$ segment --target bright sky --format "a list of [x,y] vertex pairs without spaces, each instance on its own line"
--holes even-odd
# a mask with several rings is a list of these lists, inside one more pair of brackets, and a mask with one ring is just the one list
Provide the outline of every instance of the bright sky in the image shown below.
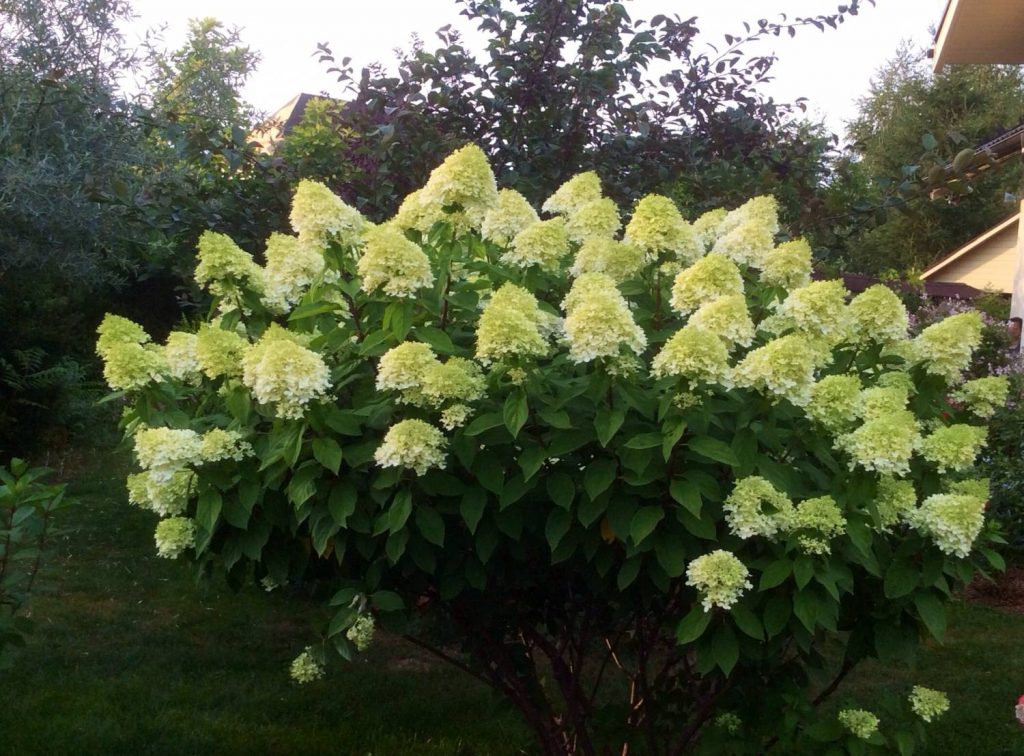
[[[166,25],[165,46],[178,47],[184,39],[187,18],[213,16],[231,26],[241,27],[243,40],[263,58],[243,94],[260,110],[273,112],[300,91],[341,95],[340,86],[312,54],[318,42],[328,42],[338,59],[351,56],[356,73],[362,65],[375,61],[391,63],[395,47],[406,47],[412,33],[418,34],[430,49],[440,44],[433,32],[448,23],[467,33],[469,40],[474,29],[459,15],[455,0],[295,0],[274,3],[257,0],[133,0],[137,19],[128,32],[129,41],[137,41],[147,29]],[[857,98],[866,94],[871,76],[905,38],[927,46],[930,42],[929,29],[939,22],[947,0],[877,0],[877,7],[865,6],[858,17],[851,18],[837,31],[821,33],[812,28],[802,29],[794,39],[772,38],[760,44],[756,52],[775,52],[779,58],[769,90],[776,99],[790,101],[800,96],[808,97],[811,111],[837,133],[855,113]],[[633,20],[648,19],[659,13],[698,17],[703,42],[721,43],[721,34],[742,32],[742,21],[752,22],[770,12],[796,17],[834,12],[839,0],[623,0]]]

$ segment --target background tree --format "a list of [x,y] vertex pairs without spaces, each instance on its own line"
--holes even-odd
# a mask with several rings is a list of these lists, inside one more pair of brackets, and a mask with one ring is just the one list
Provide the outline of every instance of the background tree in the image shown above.
[[925,51],[904,43],[873,79],[868,97],[860,99],[858,117],[848,126],[852,150],[851,161],[839,167],[843,179],[832,184],[839,195],[833,209],[853,208],[854,216],[836,217],[840,240],[822,245],[846,270],[876,274],[887,269],[921,269],[1010,214],[1017,206],[1006,198],[1017,194],[1021,169],[1016,161],[997,170],[981,172],[968,183],[953,176],[947,200],[931,201],[931,188],[948,182],[943,168],[952,164],[959,153],[975,147],[1024,119],[1024,76],[1021,68],[1012,66],[951,66],[932,74]]

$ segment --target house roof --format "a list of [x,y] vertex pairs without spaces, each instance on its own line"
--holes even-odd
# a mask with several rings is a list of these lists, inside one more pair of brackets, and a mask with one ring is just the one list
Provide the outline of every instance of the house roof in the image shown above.
[[1020,213],[1016,213],[965,244],[939,260],[921,274],[921,279],[926,280],[957,260],[973,251],[993,237],[1010,227],[1017,224],[1020,218]]
[[976,63],[987,64],[1024,64],[1024,4],[1018,0],[949,0],[946,7],[936,35],[932,53],[934,70],[939,70],[943,65]]
[[[966,284],[949,282],[923,281],[923,285],[925,296],[937,299],[973,299],[981,296],[984,292]],[[913,286],[906,282],[899,282],[883,281],[875,277],[859,274],[844,273],[839,276],[842,280],[846,289],[853,294],[861,293],[871,286],[882,283],[904,289],[908,289]],[[820,273],[816,273],[811,276],[816,280],[823,280],[832,277]]]
[[262,124],[258,128],[251,137],[253,141],[258,141],[265,150],[272,151],[277,142],[286,136],[301,122],[309,102],[315,99],[334,99],[323,95],[317,95],[306,93],[300,93],[291,99],[281,107]]

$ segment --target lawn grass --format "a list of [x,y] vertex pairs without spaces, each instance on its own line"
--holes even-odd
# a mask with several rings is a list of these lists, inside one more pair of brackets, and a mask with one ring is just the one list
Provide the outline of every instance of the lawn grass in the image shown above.
[[[530,754],[531,738],[515,712],[469,676],[436,662],[403,641],[380,634],[368,654],[353,663],[338,662],[322,681],[299,687],[288,676],[289,661],[314,639],[324,615],[316,604],[278,590],[270,595],[252,588],[233,594],[216,579],[206,592],[198,590],[186,564],[157,558],[151,540],[156,517],[126,504],[122,491],[128,460],[121,454],[107,454],[89,459],[71,487],[78,504],[64,513],[65,534],[57,540],[31,608],[38,630],[11,670],[0,673],[0,754],[377,754]],[[955,609],[946,643],[927,646],[915,666],[867,664],[857,670],[838,694],[839,700],[872,709],[920,684],[948,691],[953,710],[931,728],[928,754],[977,756],[1024,754],[1024,734],[1012,718],[1013,703],[1024,690],[1024,616],[964,604]]]

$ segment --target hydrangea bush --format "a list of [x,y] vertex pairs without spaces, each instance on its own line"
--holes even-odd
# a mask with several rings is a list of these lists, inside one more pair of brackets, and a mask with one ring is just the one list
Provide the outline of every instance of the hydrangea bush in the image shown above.
[[817,709],[862,658],[907,659],[923,634],[942,637],[948,596],[978,565],[999,559],[989,548],[1000,537],[984,516],[987,483],[972,478],[972,463],[985,441],[983,422],[1006,395],[1001,383],[961,380],[982,329],[977,314],[959,313],[908,338],[908,316],[898,297],[881,285],[851,298],[839,281],[810,281],[811,250],[803,240],[783,241],[770,196],[688,222],[664,196],[645,196],[625,218],[590,172],[567,181],[536,211],[515,191],[498,188],[482,151],[470,145],[452,154],[385,225],[373,225],[319,184],[302,182],[290,213],[295,236],[271,236],[262,266],[225,236],[209,232],[200,240],[197,278],[214,300],[207,323],[157,345],[136,325],[112,314],[100,325],[98,346],[109,384],[129,399],[123,422],[142,469],[128,481],[131,501],[158,513],[157,549],[271,588],[313,575],[332,587],[330,625],[293,665],[294,678],[312,683],[322,676],[330,648],[347,658],[369,646],[377,623],[405,635],[495,687],[522,711],[544,753],[598,753],[630,746],[652,753],[904,749],[948,705],[940,693],[916,688],[901,711],[862,710],[858,701],[837,716]]

